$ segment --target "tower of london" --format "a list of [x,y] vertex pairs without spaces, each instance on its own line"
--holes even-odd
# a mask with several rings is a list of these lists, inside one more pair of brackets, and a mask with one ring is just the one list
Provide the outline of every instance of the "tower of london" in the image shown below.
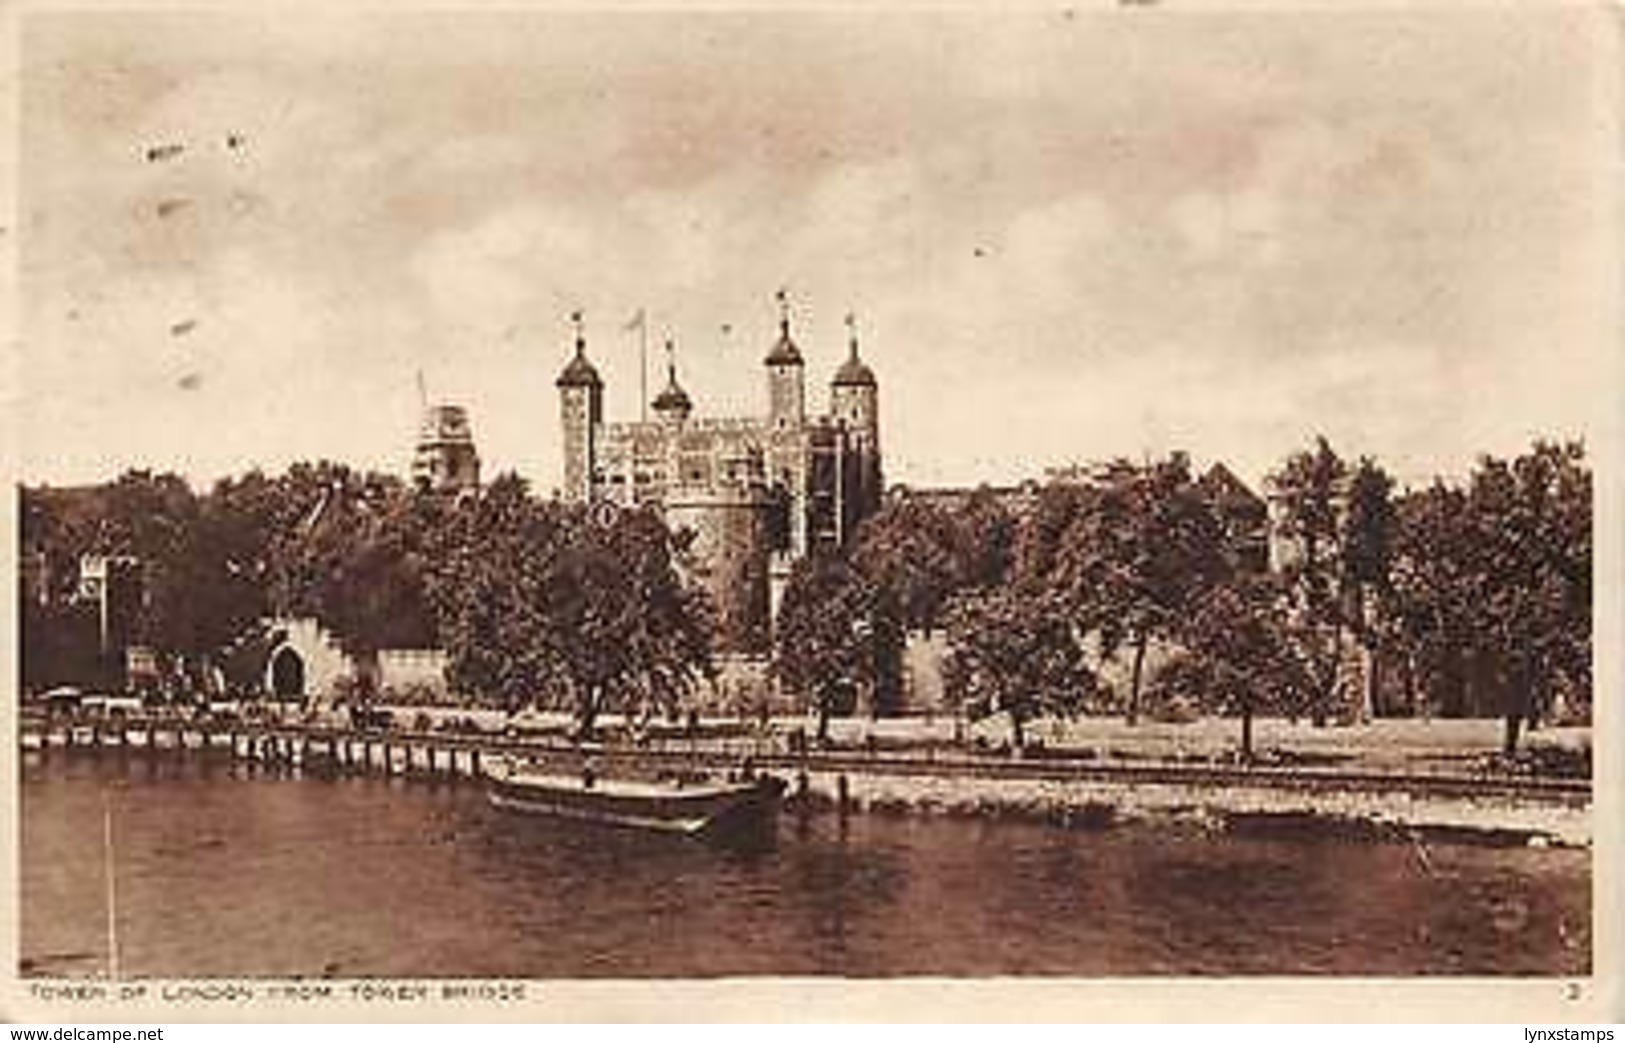
[[650,419],[608,422],[603,411],[604,382],[588,358],[585,337],[578,319],[573,356],[558,377],[564,454],[562,496],[575,503],[657,507],[678,539],[684,568],[707,588],[718,610],[719,646],[726,652],[753,655],[768,652],[776,603],[794,561],[816,546],[845,544],[860,521],[877,510],[883,494],[878,408],[878,383],[860,356],[855,322],[849,315],[847,357],[831,378],[827,412],[808,413],[805,358],[792,335],[789,310],[781,294],[779,332],[763,358],[766,413],[753,417],[696,417],[692,399],[679,382],[674,359],[668,354],[666,383],[650,404]]

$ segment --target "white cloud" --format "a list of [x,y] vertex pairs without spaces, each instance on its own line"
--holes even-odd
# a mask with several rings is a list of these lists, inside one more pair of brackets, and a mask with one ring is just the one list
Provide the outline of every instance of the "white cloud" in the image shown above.
[[[773,332],[772,290],[788,282],[815,389],[842,354],[841,313],[855,307],[882,389],[892,476],[1018,478],[1049,462],[1176,443],[1265,464],[1319,429],[1425,468],[1572,418],[1596,388],[1604,220],[1586,87],[1587,23],[1492,14],[1246,15],[1137,19],[981,14],[877,17],[505,16],[234,21],[181,15],[53,19],[32,35],[25,151],[24,317],[33,443],[63,479],[104,472],[98,461],[197,459],[204,474],[248,454],[403,459],[414,369],[469,405],[491,467],[522,466],[543,486],[556,476],[553,377],[566,358],[568,310],[582,306],[615,415],[636,414],[639,360],[622,323],[639,306],[678,336],[684,378],[704,413],[760,409],[760,359]],[[146,164],[140,149],[176,139],[189,145],[176,162]],[[156,204],[181,197],[188,205],[159,220]],[[182,394],[174,382],[196,370],[202,383]]]

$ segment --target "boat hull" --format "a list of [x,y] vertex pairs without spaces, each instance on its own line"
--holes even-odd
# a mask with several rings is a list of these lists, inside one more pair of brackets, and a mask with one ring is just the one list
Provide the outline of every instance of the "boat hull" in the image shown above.
[[579,780],[514,772],[487,777],[487,799],[492,806],[502,810],[545,817],[690,836],[700,836],[760,828],[773,822],[784,786],[782,780],[766,777],[743,783],[681,787],[604,782],[588,787]]

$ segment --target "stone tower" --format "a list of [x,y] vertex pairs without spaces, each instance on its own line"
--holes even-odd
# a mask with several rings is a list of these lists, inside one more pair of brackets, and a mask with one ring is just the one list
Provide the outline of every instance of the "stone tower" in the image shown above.
[[603,383],[597,371],[586,358],[581,314],[577,312],[571,317],[575,327],[575,354],[556,380],[560,395],[564,458],[563,495],[566,501],[584,503],[592,499],[597,462],[597,445],[603,418]]
[[704,485],[681,484],[672,489],[665,503],[665,517],[674,532],[687,533],[689,543],[683,559],[685,572],[708,591],[717,609],[717,647],[726,654],[763,655],[771,648],[771,617],[768,525],[770,501],[760,453],[743,452],[724,456],[712,481]]
[[780,335],[764,360],[768,372],[769,422],[772,429],[780,431],[801,429],[805,422],[805,388],[804,361],[790,334],[787,294],[781,290],[778,295],[780,310]]
[[439,493],[465,495],[476,491],[479,485],[480,461],[472,436],[466,410],[459,406],[442,404],[425,408],[420,426],[412,467],[412,478],[419,488]]
[[872,370],[860,360],[855,317],[849,314],[846,319],[849,332],[849,356],[832,378],[830,415],[836,425],[845,431],[854,472],[846,478],[852,501],[848,513],[856,520],[878,510],[883,493],[878,418],[878,385]]

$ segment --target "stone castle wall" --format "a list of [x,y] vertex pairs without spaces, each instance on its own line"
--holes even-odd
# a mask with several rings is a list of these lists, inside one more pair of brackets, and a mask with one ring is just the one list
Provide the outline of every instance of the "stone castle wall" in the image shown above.
[[718,614],[718,646],[729,652],[747,654],[766,654],[771,648],[771,621],[769,587],[770,502],[766,490],[758,485],[707,490],[679,491],[665,504],[666,521],[671,530],[691,540],[684,555],[684,570],[708,591]]

